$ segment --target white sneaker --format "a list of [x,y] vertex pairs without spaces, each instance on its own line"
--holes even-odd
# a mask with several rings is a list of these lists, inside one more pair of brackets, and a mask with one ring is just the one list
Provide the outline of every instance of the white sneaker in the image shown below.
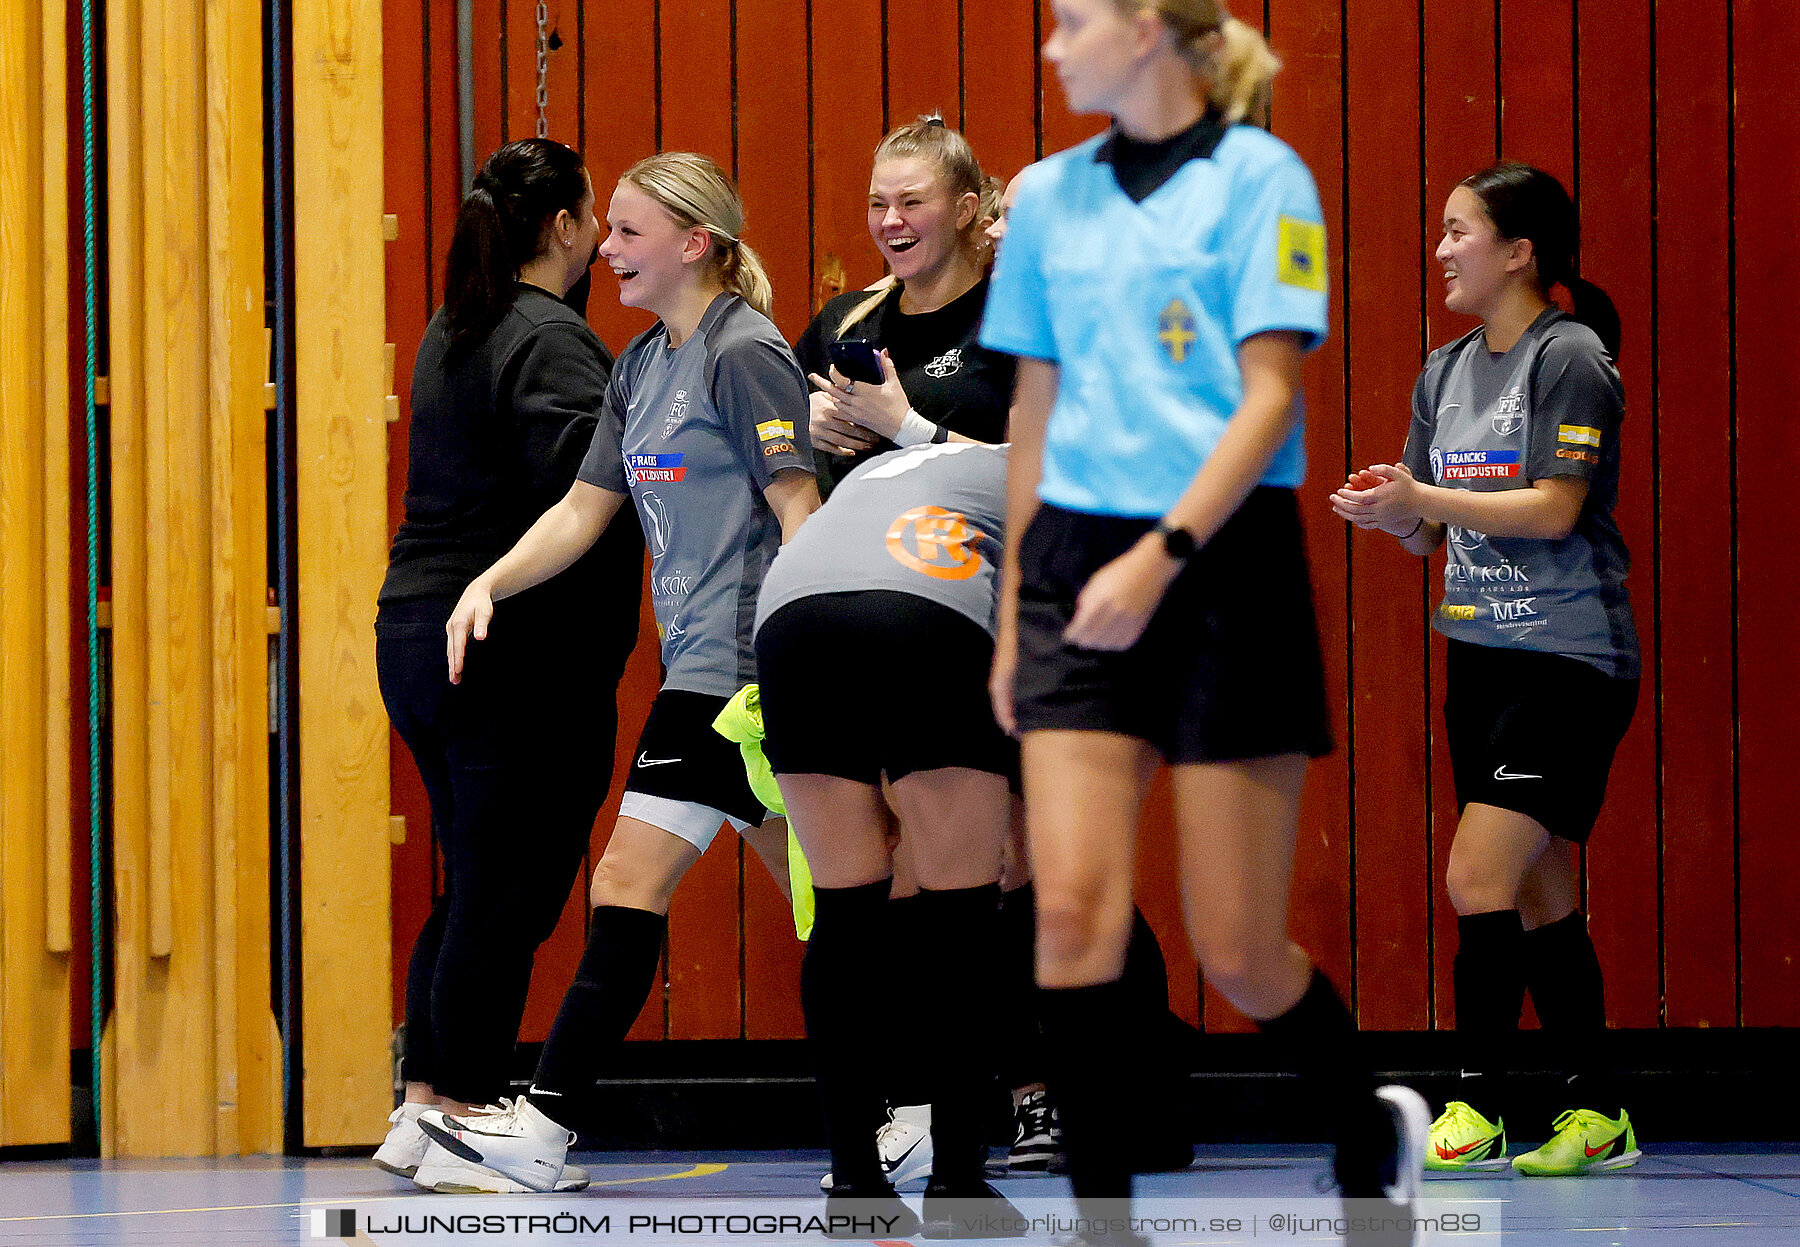
[[452,1156],[495,1171],[533,1191],[549,1191],[555,1187],[575,1135],[553,1121],[522,1096],[514,1100],[502,1100],[499,1111],[481,1116],[453,1117],[432,1109],[419,1116],[419,1127]]
[[[529,1194],[531,1189],[491,1169],[457,1157],[435,1142],[429,1142],[428,1150],[412,1179],[419,1187],[442,1194]],[[588,1187],[590,1180],[588,1172],[579,1165],[565,1163],[554,1189],[558,1192],[578,1191]]]
[[1409,1211],[1421,1192],[1423,1181],[1423,1166],[1431,1128],[1431,1114],[1424,1098],[1412,1089],[1397,1084],[1378,1088],[1376,1096],[1387,1104],[1394,1116],[1397,1144],[1393,1162],[1392,1182],[1384,1183],[1384,1195],[1391,1202]]
[[[925,1105],[895,1107],[889,1111],[889,1120],[877,1132],[876,1141],[883,1172],[889,1183],[897,1188],[903,1183],[927,1179],[931,1171],[933,1156],[931,1133],[931,1106]],[[820,1190],[828,1192],[833,1189],[833,1175],[829,1173],[820,1179]]]
[[431,1106],[426,1104],[409,1102],[399,1105],[388,1118],[391,1128],[373,1158],[375,1166],[401,1177],[410,1178],[414,1176],[431,1142],[417,1124],[417,1117]]

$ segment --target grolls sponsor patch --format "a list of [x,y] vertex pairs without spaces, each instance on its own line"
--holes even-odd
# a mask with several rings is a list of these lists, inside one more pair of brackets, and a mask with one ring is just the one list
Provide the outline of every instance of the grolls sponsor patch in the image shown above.
[[1462,479],[1506,478],[1518,477],[1520,470],[1519,461],[1520,455],[1518,451],[1476,450],[1472,451],[1448,451],[1443,454],[1443,469],[1441,479],[1449,480]]
[[684,479],[687,469],[683,465],[684,453],[666,453],[660,454],[640,453],[626,455],[626,465],[634,482],[640,483],[663,482],[679,482]]
[[760,440],[767,442],[783,439],[792,439],[794,435],[794,425],[792,421],[776,419],[758,423],[756,427]]
[[1587,426],[1560,424],[1558,428],[1558,441],[1566,443],[1596,447],[1601,445],[1601,430]]
[[1559,458],[1578,461],[1596,465],[1600,462],[1599,456],[1591,451],[1579,450],[1559,447],[1554,454]]
[[792,454],[796,452],[792,442],[782,441],[765,444],[761,449],[766,458],[782,454]]

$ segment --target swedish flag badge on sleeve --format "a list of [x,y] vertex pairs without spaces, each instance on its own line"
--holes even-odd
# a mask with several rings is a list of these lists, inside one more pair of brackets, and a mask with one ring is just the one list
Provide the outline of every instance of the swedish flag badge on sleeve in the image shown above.
[[1310,222],[1283,214],[1278,217],[1278,232],[1276,252],[1276,277],[1281,283],[1322,293],[1326,288],[1325,255],[1325,232],[1322,224]]

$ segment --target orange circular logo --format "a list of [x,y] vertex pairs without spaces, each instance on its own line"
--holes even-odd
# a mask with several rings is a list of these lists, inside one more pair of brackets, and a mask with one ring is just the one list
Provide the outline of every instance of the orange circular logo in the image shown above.
[[908,510],[895,519],[886,536],[887,549],[894,558],[906,567],[926,575],[945,580],[964,580],[978,574],[982,560],[975,546],[985,535],[970,526],[963,515],[941,507],[923,506]]

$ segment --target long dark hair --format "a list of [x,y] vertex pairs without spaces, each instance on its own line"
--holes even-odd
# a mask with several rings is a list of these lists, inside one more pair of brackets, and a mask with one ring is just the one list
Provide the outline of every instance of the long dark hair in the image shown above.
[[1622,334],[1620,318],[1612,299],[1601,288],[1577,275],[1576,267],[1579,227],[1576,210],[1566,190],[1553,175],[1526,164],[1505,161],[1474,174],[1460,183],[1478,197],[1500,236],[1506,240],[1529,239],[1533,245],[1539,286],[1546,297],[1552,287],[1561,283],[1572,295],[1575,318],[1592,328],[1609,354],[1617,359]]
[[460,205],[447,255],[444,304],[452,357],[487,338],[511,306],[519,269],[542,253],[546,228],[561,210],[575,214],[589,188],[581,156],[568,146],[546,139],[528,138],[505,144],[488,158]]

